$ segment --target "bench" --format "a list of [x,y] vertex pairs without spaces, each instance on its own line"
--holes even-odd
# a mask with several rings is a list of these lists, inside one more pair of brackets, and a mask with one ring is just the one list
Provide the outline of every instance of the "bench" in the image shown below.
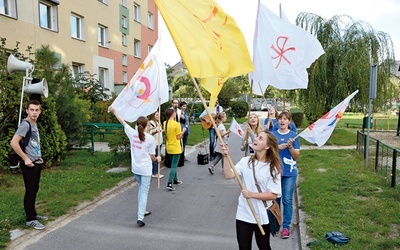
[[347,128],[348,128],[352,127],[359,128],[363,126],[362,124],[350,123],[345,123]]
[[123,128],[122,124],[118,123],[98,123],[88,122],[84,124],[83,123],[84,130],[84,134],[89,135],[91,140],[91,147],[90,149],[93,154],[94,150],[94,136],[99,133],[101,140],[104,140],[104,135],[107,134],[112,134],[117,130],[122,130]]

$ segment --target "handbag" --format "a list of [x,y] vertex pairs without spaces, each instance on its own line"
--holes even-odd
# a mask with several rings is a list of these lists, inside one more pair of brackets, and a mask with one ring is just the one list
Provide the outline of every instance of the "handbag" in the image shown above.
[[[279,232],[281,224],[282,224],[282,219],[280,207],[276,201],[274,200],[272,201],[272,205],[269,207],[267,207],[267,203],[263,199],[262,203],[263,202],[266,208],[269,221],[270,228],[270,232],[273,237],[277,236]],[[262,193],[261,189],[259,185],[255,176],[255,172],[254,161],[253,163],[253,168],[252,166],[253,173],[253,177],[255,181],[255,184],[259,193]]]

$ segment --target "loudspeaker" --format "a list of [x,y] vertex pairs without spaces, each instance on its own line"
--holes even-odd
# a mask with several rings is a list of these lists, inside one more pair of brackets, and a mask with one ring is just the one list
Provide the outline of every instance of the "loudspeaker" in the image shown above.
[[48,87],[47,82],[45,78],[42,79],[42,81],[38,82],[37,83],[38,79],[34,78],[32,82],[33,83],[28,83],[25,87],[24,92],[30,94],[39,94],[45,96],[46,99],[48,96]]
[[15,71],[25,71],[28,69],[29,72],[33,72],[34,68],[34,66],[30,63],[18,60],[12,54],[8,57],[7,66],[7,70],[9,73],[13,73]]

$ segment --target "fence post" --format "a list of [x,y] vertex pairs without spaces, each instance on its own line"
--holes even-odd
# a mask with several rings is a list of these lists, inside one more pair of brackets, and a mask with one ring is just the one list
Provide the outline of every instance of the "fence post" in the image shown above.
[[397,150],[395,149],[393,149],[393,153],[392,170],[392,174],[391,187],[393,187],[394,188],[396,184],[396,174],[397,158]]
[[381,141],[377,140],[376,147],[376,153],[375,158],[376,156],[375,161],[375,172],[376,172],[378,168],[379,152],[379,146],[380,142]]

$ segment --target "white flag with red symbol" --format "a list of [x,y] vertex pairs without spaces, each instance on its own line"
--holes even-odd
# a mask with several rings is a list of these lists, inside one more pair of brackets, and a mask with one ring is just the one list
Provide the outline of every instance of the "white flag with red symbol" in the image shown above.
[[248,74],[253,81],[253,93],[259,95],[263,95],[268,85],[274,86],[278,89],[305,89],[308,85],[308,74],[306,70],[313,62],[325,52],[317,38],[301,28],[292,24],[285,18],[280,18],[261,3],[259,5],[253,43],[253,63],[256,71]]
[[160,51],[160,38],[155,44],[150,52],[138,70],[126,86],[117,97],[112,104],[112,105],[124,120],[130,122],[135,122],[139,116],[147,116],[153,113],[158,109],[158,105],[168,101],[168,82],[164,63],[159,55]]
[[232,120],[229,130],[233,133],[237,135],[242,138],[243,138],[244,134],[244,132],[241,127],[237,122],[234,117],[233,119],[232,117]]
[[324,115],[318,120],[302,131],[298,136],[299,136],[311,143],[317,144],[320,147],[325,144],[330,137],[336,125],[342,117],[350,101],[358,92],[358,89],[344,100],[331,110]]

